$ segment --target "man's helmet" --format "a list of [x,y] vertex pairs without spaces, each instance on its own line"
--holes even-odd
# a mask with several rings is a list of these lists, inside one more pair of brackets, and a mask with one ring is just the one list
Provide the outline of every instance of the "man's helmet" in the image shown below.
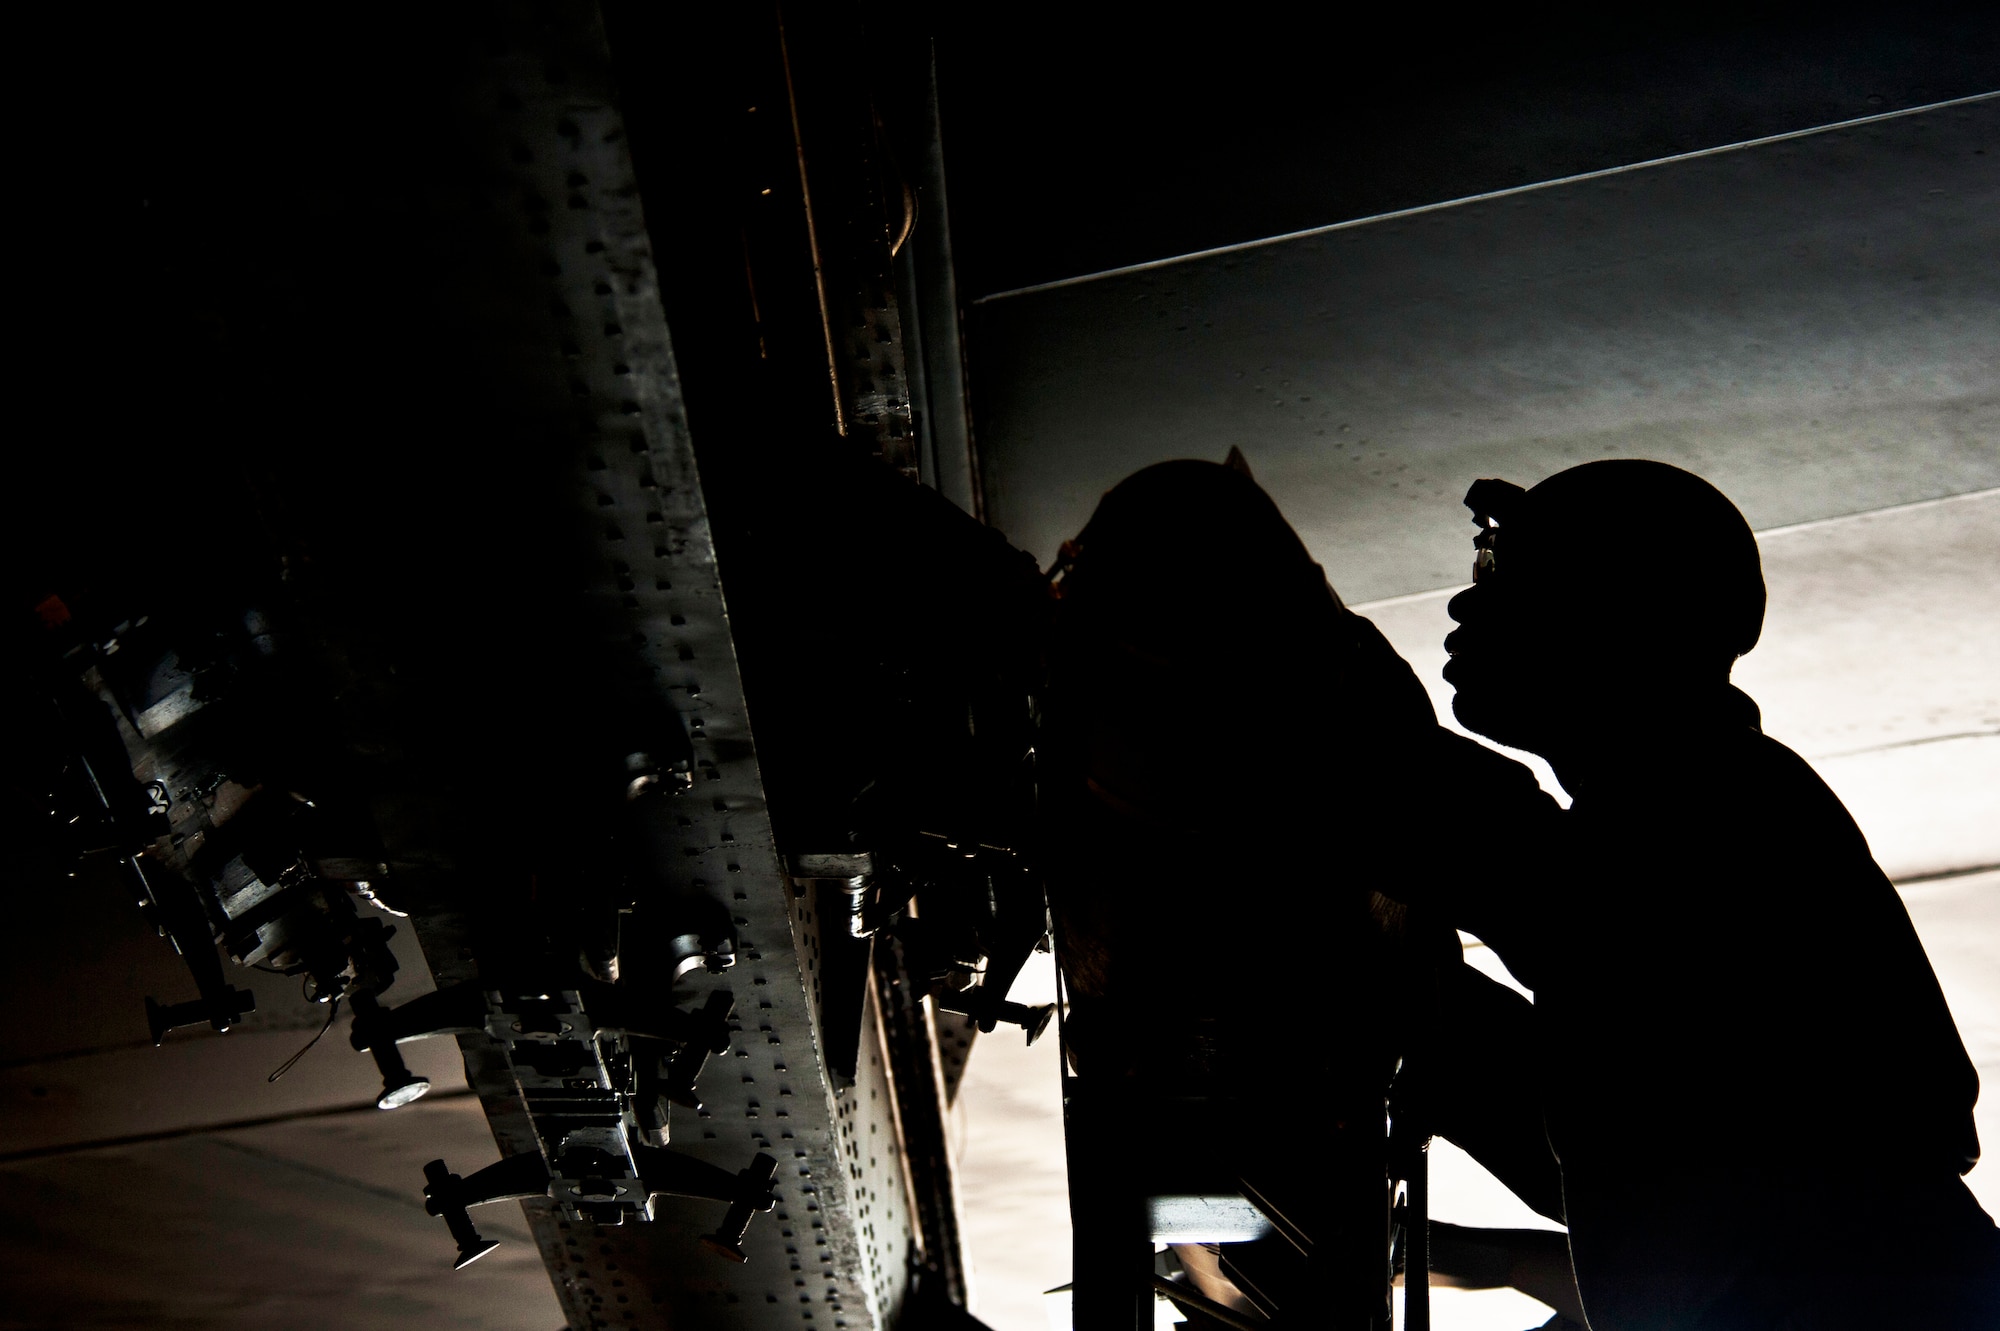
[[1474,579],[1510,583],[1539,597],[1591,608],[1592,617],[1622,615],[1660,641],[1676,642],[1698,657],[1731,660],[1752,650],[1760,636],[1766,598],[1757,541],[1738,508],[1713,485],[1686,470],[1653,460],[1613,459],[1588,463],[1559,472],[1530,489],[1491,479],[1476,481],[1464,499],[1480,529]]

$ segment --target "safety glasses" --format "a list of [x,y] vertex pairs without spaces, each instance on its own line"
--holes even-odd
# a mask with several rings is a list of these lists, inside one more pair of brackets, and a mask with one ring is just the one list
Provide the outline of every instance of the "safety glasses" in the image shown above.
[[1473,582],[1477,584],[1491,577],[1496,567],[1496,549],[1501,521],[1506,513],[1514,509],[1520,497],[1526,493],[1523,487],[1502,480],[1488,478],[1475,481],[1466,494],[1464,503],[1473,512],[1473,522],[1480,530],[1474,541],[1475,551]]

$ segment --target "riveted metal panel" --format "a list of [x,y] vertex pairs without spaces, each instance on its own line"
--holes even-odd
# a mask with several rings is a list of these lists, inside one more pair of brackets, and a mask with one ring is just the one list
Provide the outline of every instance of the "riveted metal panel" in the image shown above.
[[[612,690],[667,709],[682,725],[693,752],[692,788],[651,804],[646,848],[660,884],[721,901],[737,927],[737,966],[720,976],[700,975],[676,995],[686,1005],[723,986],[736,997],[731,1048],[702,1074],[700,1113],[674,1112],[671,1147],[733,1171],[759,1150],[779,1158],[776,1211],[750,1225],[741,1266],[719,1260],[699,1243],[718,1223],[719,1204],[660,1198],[656,1222],[609,1227],[560,1219],[550,1202],[523,1203],[573,1328],[679,1325],[838,1328],[888,1326],[901,1304],[914,1240],[893,1097],[872,1008],[856,1085],[837,1095],[819,1052],[813,997],[819,943],[809,895],[794,895],[778,864],[634,171],[610,84],[609,60],[595,4],[494,8],[485,44],[494,54],[472,72],[465,95],[492,115],[489,196],[537,252],[546,281],[548,356],[568,376],[573,434],[550,444],[574,452],[570,509],[593,530],[587,620]],[[533,1149],[501,1062],[474,1037],[466,1038],[468,1073],[486,1101],[504,1150]],[[473,966],[466,924],[438,914],[418,921],[443,984]]]

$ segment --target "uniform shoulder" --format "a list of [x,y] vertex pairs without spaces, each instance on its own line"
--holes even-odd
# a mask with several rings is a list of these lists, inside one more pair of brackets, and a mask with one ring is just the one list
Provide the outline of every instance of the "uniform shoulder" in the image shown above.
[[1778,854],[1821,864],[1866,862],[1869,877],[1878,876],[1865,837],[1841,800],[1806,758],[1778,740],[1757,731],[1747,731],[1730,753],[1723,796],[1733,805],[1738,820],[1767,828],[1769,835],[1761,840]]

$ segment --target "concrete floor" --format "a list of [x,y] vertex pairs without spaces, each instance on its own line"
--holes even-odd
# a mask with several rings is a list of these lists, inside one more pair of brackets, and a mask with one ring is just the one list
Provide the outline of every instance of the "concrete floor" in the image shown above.
[[[114,875],[83,872],[61,896],[28,903],[21,922],[38,947],[18,954],[6,977],[7,1011],[34,1017],[8,1022],[0,1038],[0,1329],[46,1331],[51,1328],[298,1328],[319,1331],[398,1325],[555,1331],[565,1320],[516,1206],[489,1207],[478,1223],[503,1246],[463,1273],[450,1270],[455,1251],[442,1223],[422,1210],[423,1162],[442,1157],[463,1173],[498,1157],[484,1114],[467,1091],[455,1042],[434,1040],[403,1046],[410,1067],[433,1081],[431,1096],[390,1114],[373,1107],[381,1082],[370,1059],[347,1048],[345,1018],[277,1084],[266,1077],[318,1030],[326,1011],[301,1000],[296,979],[232,970],[232,981],[258,993],[258,1011],[225,1036],[200,1028],[175,1033],[157,1050],[146,1035],[144,996],[178,1002],[193,989],[171,947],[145,926]],[[402,967],[390,997],[398,1002],[434,987],[420,951],[405,926],[391,942]]]
[[971,334],[990,520],[1044,561],[1083,525],[1101,492],[1140,465],[1170,457],[1220,458],[1239,445],[1350,604],[1444,587],[1465,576],[1469,525],[1459,501],[1472,478],[1498,475],[1526,484],[1573,463],[1613,454],[1661,458],[1709,476],[1763,529],[2000,485],[2000,266],[2000,101],[1992,101],[1209,257],[978,305]]
[[495,1154],[485,1118],[475,1099],[430,1099],[388,1115],[367,1104],[348,1113],[70,1152],[0,1166],[0,1285],[8,1294],[0,1328],[173,1328],[251,1331],[279,1326],[324,1331],[397,1324],[488,1331],[556,1331],[564,1321],[535,1247],[515,1205],[487,1208],[478,1218],[482,1233],[503,1245],[463,1272],[452,1272],[453,1248],[440,1223],[422,1210],[422,1163],[431,1158],[483,1163]]

